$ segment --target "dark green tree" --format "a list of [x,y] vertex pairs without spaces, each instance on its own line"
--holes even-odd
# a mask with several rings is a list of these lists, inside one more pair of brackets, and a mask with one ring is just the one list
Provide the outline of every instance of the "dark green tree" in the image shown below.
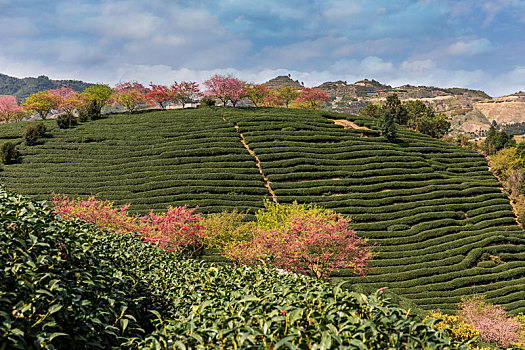
[[386,109],[384,109],[383,108],[381,117],[379,123],[379,127],[381,131],[381,134],[389,141],[391,141],[395,139],[397,134],[396,131],[396,126],[394,113],[393,115],[390,110]]
[[404,102],[405,109],[407,113],[407,126],[420,132],[436,138],[440,138],[446,135],[450,127],[450,123],[443,113],[436,114],[431,106],[428,106],[420,100],[413,100]]
[[[482,144],[482,149],[485,154],[491,155],[502,149],[516,146],[516,142],[512,134],[509,134],[504,131],[497,131],[494,125],[491,125],[487,133],[487,137],[485,139]],[[521,153],[520,148],[518,148],[518,153]],[[521,146],[521,150],[524,146]]]
[[389,111],[394,117],[395,121],[399,124],[406,125],[409,119],[407,111],[405,107],[401,102],[397,94],[391,94],[387,96],[386,102],[382,108]]
[[360,112],[361,115],[378,119],[381,118],[382,114],[382,107],[377,104],[371,103],[367,105],[366,105],[364,109]]

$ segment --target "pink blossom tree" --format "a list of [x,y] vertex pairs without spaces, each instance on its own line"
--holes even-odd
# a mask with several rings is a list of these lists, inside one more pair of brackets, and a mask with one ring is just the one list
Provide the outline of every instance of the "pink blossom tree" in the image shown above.
[[11,95],[0,96],[0,121],[7,122],[11,120],[20,120],[26,113],[26,112],[23,106],[19,106],[17,102],[16,97]]
[[78,199],[70,199],[66,196],[54,194],[54,212],[65,220],[78,219],[94,225],[99,228],[117,233],[135,233],[141,236],[145,241],[157,244],[163,249],[180,252],[192,257],[198,254],[204,246],[206,231],[201,222],[203,218],[200,214],[195,213],[196,208],[190,209],[186,207],[169,207],[166,213],[157,214],[152,211],[147,215],[140,217],[129,215],[127,211],[129,204],[120,208],[114,207],[113,203],[108,201],[101,201],[91,197],[86,200]]
[[303,88],[292,106],[295,108],[309,109],[316,110],[320,108],[323,103],[329,103],[329,97],[322,90],[314,88]]
[[182,105],[183,110],[186,103],[188,103],[202,95],[199,88],[199,84],[195,82],[187,81],[181,81],[180,83],[174,82],[171,88],[176,96],[177,101],[179,101]]
[[230,74],[226,76],[215,74],[211,78],[204,82],[207,89],[204,94],[209,97],[215,97],[221,100],[225,107],[229,100],[232,102],[233,107],[235,107],[238,101],[245,96],[245,92],[244,88],[245,82],[237,78]]
[[162,109],[165,109],[166,103],[174,101],[176,98],[175,94],[172,88],[168,87],[164,85],[156,85],[150,82],[150,90],[147,92],[146,97],[149,101],[158,103]]
[[490,343],[495,343],[499,346],[505,348],[518,345],[524,339],[520,339],[524,329],[523,325],[516,319],[510,315],[499,305],[495,305],[487,302],[483,296],[475,296],[464,300],[458,305],[460,309],[457,314],[462,320],[475,327],[480,333],[480,340]]
[[110,99],[114,105],[118,104],[124,107],[128,112],[130,114],[137,110],[141,104],[149,102],[146,96],[146,91],[145,87],[141,84],[135,81],[128,82],[118,83],[113,90],[113,93]]
[[58,89],[49,90],[50,93],[58,98],[59,102],[57,108],[62,110],[69,114],[73,114],[74,111],[82,107],[86,102],[84,98],[77,92],[71,88],[65,86]]
[[349,220],[333,212],[315,207],[302,207],[294,204],[290,209],[277,205],[272,211],[269,225],[260,223],[261,214],[257,213],[258,221],[258,229],[252,240],[225,247],[225,256],[239,263],[250,264],[257,264],[262,261],[280,268],[294,272],[310,274],[318,278],[325,277],[332,271],[339,268],[352,268],[356,274],[364,275],[368,268],[368,264],[374,255],[372,251],[372,247],[367,245],[365,240],[359,238],[353,230],[349,229]]

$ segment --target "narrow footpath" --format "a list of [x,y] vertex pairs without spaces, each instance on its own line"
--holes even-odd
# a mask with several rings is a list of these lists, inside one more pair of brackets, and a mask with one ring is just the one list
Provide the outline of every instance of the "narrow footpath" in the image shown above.
[[268,190],[272,198],[273,202],[278,203],[277,198],[274,191],[272,189],[270,185],[270,181],[268,179],[265,175],[261,166],[261,163],[258,157],[253,150],[251,150],[246,141],[243,134],[241,133],[237,124],[234,124],[235,130],[239,133],[241,141],[241,142],[247,150],[255,159],[257,168],[258,168],[260,173],[263,178],[265,185],[264,185]]

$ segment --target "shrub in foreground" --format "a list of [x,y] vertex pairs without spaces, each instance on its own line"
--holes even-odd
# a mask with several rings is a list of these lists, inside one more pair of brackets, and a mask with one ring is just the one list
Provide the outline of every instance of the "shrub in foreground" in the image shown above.
[[[114,251],[116,235],[95,230],[87,225],[68,221],[58,220],[50,207],[9,194],[1,188],[0,193],[0,267],[0,348],[45,348],[49,349],[88,348],[108,348],[121,345],[123,338],[140,336],[144,331],[140,324],[148,325],[148,309],[156,309],[153,302],[146,300],[144,293],[144,284],[129,274],[123,274],[116,266],[119,259],[126,251]],[[132,252],[144,245],[140,239],[130,234],[120,236],[121,243]]]
[[[467,323],[458,316],[454,315],[449,315],[438,312],[431,312],[423,321],[430,320],[435,320],[435,322],[431,324],[433,328],[445,331],[450,338],[461,342],[471,340],[477,339],[480,334],[478,330],[473,326]],[[474,341],[470,344],[477,345],[477,342]]]
[[40,134],[37,128],[33,125],[28,125],[22,135],[26,145],[30,146],[36,144]]
[[14,144],[8,141],[8,142],[3,143],[0,149],[0,160],[3,164],[7,164],[12,162],[18,158],[19,157],[19,153],[18,149],[14,146]]

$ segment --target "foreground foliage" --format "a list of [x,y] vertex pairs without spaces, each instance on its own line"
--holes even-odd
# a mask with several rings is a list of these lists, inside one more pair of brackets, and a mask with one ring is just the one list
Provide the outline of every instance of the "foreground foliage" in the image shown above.
[[332,348],[381,349],[402,347],[432,349],[468,349],[463,345],[449,340],[442,331],[437,331],[418,321],[407,312],[392,305],[382,297],[382,291],[370,296],[350,292],[304,276],[281,272],[261,266],[253,268],[209,265],[199,261],[180,259],[177,255],[144,242],[136,235],[124,233],[116,234],[76,221],[65,221],[57,218],[46,204],[31,202],[0,189],[0,243],[2,247],[0,251],[0,348],[104,348],[117,347],[148,348],[228,348]]

